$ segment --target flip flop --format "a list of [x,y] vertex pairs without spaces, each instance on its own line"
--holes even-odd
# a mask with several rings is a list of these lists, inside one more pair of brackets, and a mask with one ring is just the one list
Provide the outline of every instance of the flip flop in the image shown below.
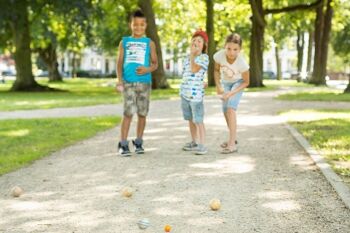
[[231,150],[229,148],[225,148],[220,152],[223,154],[229,154],[234,153],[239,151],[237,150],[239,149],[235,148]]

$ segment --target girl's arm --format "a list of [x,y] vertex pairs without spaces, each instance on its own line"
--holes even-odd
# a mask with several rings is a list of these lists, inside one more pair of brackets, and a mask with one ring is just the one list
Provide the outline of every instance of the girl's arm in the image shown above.
[[200,55],[201,52],[198,49],[194,44],[191,45],[190,56],[190,64],[191,72],[193,73],[197,73],[201,68],[201,66],[195,63],[195,58]]
[[214,79],[215,81],[217,94],[223,94],[224,91],[221,85],[220,80],[220,64],[219,64],[215,62],[214,63]]
[[240,86],[239,86],[233,90],[230,91],[223,95],[222,99],[226,101],[227,100],[232,96],[234,95],[245,88],[249,86],[249,70],[246,71],[242,73],[242,77],[243,81]]

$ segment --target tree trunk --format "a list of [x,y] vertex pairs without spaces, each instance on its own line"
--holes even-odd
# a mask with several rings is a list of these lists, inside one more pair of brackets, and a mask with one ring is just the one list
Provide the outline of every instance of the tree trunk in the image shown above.
[[276,43],[275,50],[276,66],[277,73],[276,76],[277,80],[281,80],[281,62],[279,54],[279,49]]
[[38,50],[40,58],[44,61],[47,66],[47,68],[49,72],[49,82],[61,82],[63,81],[61,76],[58,70],[58,65],[57,58],[56,47],[54,46],[50,43],[46,48],[39,48]]
[[317,85],[325,85],[326,83],[327,62],[328,52],[328,46],[330,34],[332,17],[333,15],[332,0],[328,0],[327,3],[326,11],[324,14],[324,4],[317,8],[317,12],[315,26],[315,47],[314,64],[312,77],[310,83]]
[[161,47],[160,40],[158,35],[157,28],[155,21],[155,18],[152,6],[152,0],[139,0],[138,3],[139,6],[145,15],[147,20],[147,26],[148,24],[146,31],[147,36],[150,37],[155,44],[157,53],[158,61],[158,69],[153,72],[152,75],[153,82],[152,83],[152,87],[153,89],[162,88],[168,88],[169,86],[165,75],[163,63]]
[[253,15],[251,18],[252,22],[251,36],[250,41],[251,45],[250,50],[250,83],[249,87],[260,87],[264,86],[262,81],[263,75],[263,47],[264,35],[265,23],[263,17],[263,11],[262,0],[250,0],[250,4],[252,9]]
[[307,66],[306,70],[308,74],[310,73],[311,69],[312,56],[313,48],[313,42],[314,34],[312,30],[309,30],[308,47],[307,62]]
[[347,87],[344,91],[344,93],[349,93],[350,95],[350,74],[347,76],[349,77],[349,81]]
[[208,73],[208,85],[211,86],[215,86],[214,73],[214,63],[213,56],[215,52],[216,48],[215,49],[214,32],[214,11],[213,9],[214,5],[213,0],[206,0],[207,13],[206,20],[206,31],[208,35],[209,40],[208,45],[209,65],[207,75]]
[[71,71],[71,78],[76,78],[77,76],[76,61],[76,52],[73,51],[72,53],[71,68],[72,66]]
[[304,33],[299,27],[297,30],[297,70],[299,78],[300,78],[300,74],[302,70],[303,59],[304,43]]
[[28,14],[28,1],[24,1],[18,2],[14,2],[15,19],[11,22],[11,26],[13,31],[13,35],[14,43],[16,49],[14,55],[15,64],[16,68],[16,79],[11,89],[13,91],[40,91],[46,89],[40,85],[36,82],[32,73],[32,64],[31,59],[30,40],[31,42],[30,36]]

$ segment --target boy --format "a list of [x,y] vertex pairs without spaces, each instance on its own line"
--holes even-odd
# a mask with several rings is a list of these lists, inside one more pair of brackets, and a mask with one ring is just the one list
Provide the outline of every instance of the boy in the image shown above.
[[119,53],[117,63],[117,74],[118,80],[116,88],[118,92],[123,92],[124,102],[124,111],[121,126],[121,139],[118,145],[119,152],[121,156],[130,156],[131,154],[129,147],[129,143],[127,139],[130,125],[131,123],[133,114],[137,111],[138,116],[137,129],[137,138],[132,141],[135,148],[135,154],[144,154],[143,141],[143,135],[146,123],[146,117],[149,110],[149,101],[151,89],[151,80],[152,82],[151,72],[155,71],[158,66],[155,43],[149,38],[145,37],[145,33],[147,25],[145,16],[141,11],[137,10],[131,16],[129,25],[132,32],[131,36],[123,38],[119,45]]

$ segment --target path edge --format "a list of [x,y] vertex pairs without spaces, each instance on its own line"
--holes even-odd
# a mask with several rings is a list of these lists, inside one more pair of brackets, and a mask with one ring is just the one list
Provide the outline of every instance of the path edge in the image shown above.
[[317,167],[321,170],[322,173],[337,193],[340,198],[344,203],[347,208],[350,209],[350,191],[349,187],[345,185],[340,177],[333,171],[331,167],[324,159],[318,151],[313,148],[304,136],[300,133],[294,127],[287,123],[284,123],[286,127],[295,139],[304,149],[315,163]]

